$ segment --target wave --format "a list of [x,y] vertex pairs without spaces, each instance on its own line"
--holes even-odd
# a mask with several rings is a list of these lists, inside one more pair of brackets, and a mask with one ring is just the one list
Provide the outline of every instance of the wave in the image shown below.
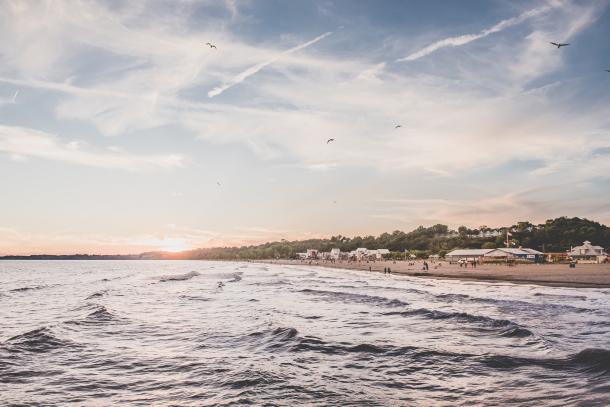
[[103,296],[110,290],[106,289],[96,292],[95,292],[87,297],[86,296],[86,300],[88,300],[102,297]]
[[558,294],[553,294],[538,292],[537,292],[532,295],[539,297],[545,297],[561,299],[587,300],[587,297],[583,295]]
[[23,292],[30,291],[39,290],[52,287],[57,286],[57,284],[54,284],[50,285],[46,285],[30,286],[22,287],[9,290],[9,292]]
[[232,276],[234,277],[227,282],[238,282],[242,280],[242,279],[241,275],[244,273],[236,273]]
[[518,325],[518,324],[510,320],[502,319],[497,319],[490,317],[470,314],[465,312],[448,312],[436,310],[431,310],[424,308],[418,308],[420,309],[386,312],[382,315],[418,316],[434,320],[454,320],[458,322],[462,322],[478,324],[495,328],[506,328],[500,331],[499,335],[506,337],[525,337],[535,335],[531,331]]
[[408,303],[397,299],[390,299],[385,297],[345,292],[330,291],[310,289],[304,289],[299,291],[306,294],[318,296],[328,301],[346,302],[351,303],[370,304],[388,307],[401,307],[408,306]]
[[356,344],[345,342],[327,342],[320,338],[311,336],[301,336],[296,328],[289,327],[281,327],[260,332],[255,332],[249,335],[248,339],[254,346],[266,348],[275,352],[282,350],[289,352],[312,352],[330,355],[336,355],[356,353],[363,353],[385,357],[408,357],[410,362],[418,360],[426,362],[432,359],[439,363],[478,363],[494,369],[513,369],[532,366],[555,370],[573,370],[601,374],[605,375],[610,373],[610,350],[602,349],[586,349],[565,358],[531,358],[492,354],[480,355],[469,353],[460,353],[410,346],[397,346],[386,344],[376,344],[366,343]]
[[107,308],[103,306],[99,306],[96,310],[87,315],[87,317],[86,317],[88,321],[95,321],[106,322],[115,319],[114,315],[113,314],[109,312]]
[[610,350],[595,348],[588,348],[565,358],[552,358],[544,359],[517,357],[498,355],[488,355],[480,357],[481,362],[485,365],[497,369],[514,369],[532,366],[555,370],[570,371],[570,370],[595,373],[606,375],[610,373]]
[[191,271],[191,272],[183,274],[171,275],[163,276],[159,277],[159,282],[179,281],[183,281],[192,279],[192,278],[200,275],[199,273],[195,271]]
[[12,337],[5,341],[5,345],[7,345],[9,352],[23,352],[42,353],[64,348],[76,346],[73,342],[56,337],[48,327],[41,327]]
[[[444,300],[447,302],[470,302],[494,305],[497,306],[505,306],[511,308],[519,307],[523,309],[542,309],[545,311],[563,312],[567,310],[579,313],[592,312],[593,310],[586,308],[579,307],[567,304],[539,303],[534,303],[526,301],[518,300],[495,299],[476,297],[464,294],[458,294],[449,293],[436,295],[435,298]],[[575,296],[570,296],[548,295],[548,297],[567,299],[567,298],[574,299],[583,299],[587,297]]]
[[105,306],[96,304],[88,304],[85,306],[78,309],[82,309],[91,310],[87,315],[80,319],[67,321],[64,323],[71,325],[95,325],[106,324],[112,322],[117,322],[121,320],[121,319],[108,310]]
[[179,298],[188,300],[197,301],[211,301],[211,298],[196,296],[184,295],[180,295]]

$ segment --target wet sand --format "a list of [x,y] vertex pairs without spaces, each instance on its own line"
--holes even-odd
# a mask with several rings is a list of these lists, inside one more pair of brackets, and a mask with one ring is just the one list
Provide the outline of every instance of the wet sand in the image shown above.
[[[321,261],[311,261],[311,265],[333,268],[368,271],[370,266],[372,272],[383,272],[384,268],[390,267],[393,274],[429,278],[437,278],[486,281],[498,281],[525,284],[533,284],[549,286],[584,288],[610,288],[610,264],[578,264],[572,269],[566,264],[536,264],[518,265],[510,267],[505,265],[480,265],[475,268],[470,267],[466,268],[446,262],[434,263],[429,263],[429,271],[423,271],[423,261],[416,261],[414,265],[409,265],[409,262],[401,261],[351,262],[333,262]],[[310,261],[288,260],[269,260],[264,263],[295,265],[308,265]]]

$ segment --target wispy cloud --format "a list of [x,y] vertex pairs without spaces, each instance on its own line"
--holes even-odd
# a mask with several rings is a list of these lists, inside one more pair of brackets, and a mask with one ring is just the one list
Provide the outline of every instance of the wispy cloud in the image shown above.
[[437,41],[403,58],[398,59],[396,62],[403,62],[416,60],[426,56],[442,48],[459,46],[464,45],[487,36],[517,25],[533,17],[537,16],[550,10],[553,6],[548,5],[529,10],[515,17],[503,20],[490,27],[483,30],[475,34],[465,34],[460,36],[450,37]]
[[18,90],[10,97],[0,96],[0,105],[7,104],[14,104],[17,102],[17,98],[19,94],[19,90]]
[[95,167],[117,169],[132,171],[145,171],[159,169],[169,169],[182,166],[183,157],[179,155],[136,155],[109,149],[105,150],[83,150],[79,143],[73,141],[66,143],[60,142],[57,136],[44,132],[27,128],[0,125],[0,152],[8,154],[14,159],[22,161],[27,158],[39,158]]
[[253,66],[240,73],[225,83],[212,89],[208,93],[208,97],[212,98],[219,95],[228,89],[242,82],[249,77],[255,74],[267,66],[275,62],[284,56],[306,48],[316,43],[332,34],[332,32],[327,32],[307,42],[294,47],[285,51],[266,61]]

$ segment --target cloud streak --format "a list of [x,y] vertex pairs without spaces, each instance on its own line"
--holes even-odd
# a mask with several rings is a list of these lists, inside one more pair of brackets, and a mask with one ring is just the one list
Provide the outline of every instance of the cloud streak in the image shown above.
[[183,157],[175,154],[165,155],[137,155],[115,150],[106,150],[94,151],[82,149],[78,142],[61,143],[55,135],[27,128],[0,125],[0,152],[8,154],[15,160],[22,161],[28,158],[39,158],[101,168],[126,170],[127,171],[146,171],[160,169],[170,169],[182,166]]
[[519,24],[533,17],[537,16],[550,10],[553,6],[545,6],[529,10],[515,17],[503,20],[488,28],[487,28],[476,34],[467,34],[459,36],[449,37],[435,42],[403,58],[396,60],[396,62],[405,62],[417,60],[430,54],[442,48],[459,46],[467,44],[471,42],[488,36]]
[[266,61],[253,66],[240,73],[227,82],[214,88],[208,92],[208,97],[212,98],[219,95],[228,89],[242,82],[251,76],[254,75],[267,66],[275,62],[284,56],[290,54],[308,47],[331,35],[333,32],[327,32],[307,42],[294,47],[285,51]]

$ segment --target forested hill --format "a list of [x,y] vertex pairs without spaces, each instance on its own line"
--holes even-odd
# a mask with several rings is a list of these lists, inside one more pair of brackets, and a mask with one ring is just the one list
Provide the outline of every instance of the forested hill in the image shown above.
[[537,225],[527,222],[519,222],[512,226],[492,229],[488,228],[472,229],[462,226],[456,231],[451,230],[445,225],[438,224],[430,227],[421,226],[410,232],[396,231],[375,236],[354,237],[334,236],[329,239],[315,239],[300,241],[282,241],[242,247],[198,249],[179,253],[152,252],[142,254],[141,258],[166,259],[222,259],[226,260],[284,258],[295,258],[297,253],[312,249],[328,251],[333,248],[339,248],[343,251],[350,251],[360,247],[365,247],[371,249],[386,248],[393,252],[402,252],[406,250],[419,256],[425,256],[431,254],[443,254],[455,248],[491,248],[504,246],[507,230],[512,234],[510,238],[512,247],[524,246],[546,252],[563,252],[573,246],[581,245],[583,241],[588,240],[607,249],[610,245],[610,228],[597,222],[579,218],[560,217]]

